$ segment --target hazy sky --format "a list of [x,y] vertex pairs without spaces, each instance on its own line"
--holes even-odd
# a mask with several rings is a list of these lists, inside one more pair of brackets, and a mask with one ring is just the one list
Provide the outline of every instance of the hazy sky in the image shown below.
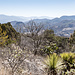
[[21,16],[27,17],[34,16],[39,16],[37,17],[42,16],[57,17],[59,17],[63,15],[75,15],[75,0],[0,0],[0,14],[10,15]]

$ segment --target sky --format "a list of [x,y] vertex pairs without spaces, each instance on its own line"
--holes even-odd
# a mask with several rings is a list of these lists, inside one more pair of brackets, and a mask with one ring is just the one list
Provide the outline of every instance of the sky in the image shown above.
[[66,15],[68,16],[75,15],[75,0],[0,0],[0,14],[2,14],[12,16],[22,16],[26,17],[37,16],[38,17],[43,16],[54,17],[58,17]]

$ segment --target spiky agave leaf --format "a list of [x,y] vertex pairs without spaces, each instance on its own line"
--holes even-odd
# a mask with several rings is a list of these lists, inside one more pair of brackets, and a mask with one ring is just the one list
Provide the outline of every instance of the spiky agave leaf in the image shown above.
[[53,71],[57,71],[62,69],[63,67],[62,63],[63,64],[62,58],[61,60],[60,57],[55,53],[51,54],[53,55],[47,56],[47,61],[46,59],[45,63],[47,66],[48,71],[51,71],[49,72]]

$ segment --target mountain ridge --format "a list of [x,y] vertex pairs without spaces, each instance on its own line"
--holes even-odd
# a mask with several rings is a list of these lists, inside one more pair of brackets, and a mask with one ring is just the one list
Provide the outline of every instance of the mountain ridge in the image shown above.
[[[62,36],[66,36],[69,37],[72,32],[73,34],[73,32],[75,29],[75,15],[73,16],[74,15],[70,16],[62,16],[59,18],[49,19],[45,18],[41,19],[36,18],[38,19],[35,18],[31,20],[26,21],[22,22],[24,21],[18,21],[20,20],[16,21],[14,18],[15,21],[10,21],[12,26],[16,29],[18,28],[16,27],[21,27],[23,33],[23,29],[25,25],[29,22],[33,20],[35,23],[39,23],[40,24],[41,23],[45,28],[45,29],[49,28],[47,29],[53,29],[56,35]],[[0,16],[0,18],[1,18],[1,17]],[[24,18],[24,17],[23,16],[23,18]],[[0,19],[0,21],[1,21],[1,20]]]
[[0,14],[0,23],[5,23],[13,21],[20,21],[24,22],[28,21],[32,19],[32,20],[35,19],[43,19],[44,18],[52,19],[54,18],[45,16],[37,17],[28,17],[16,16],[11,16]]

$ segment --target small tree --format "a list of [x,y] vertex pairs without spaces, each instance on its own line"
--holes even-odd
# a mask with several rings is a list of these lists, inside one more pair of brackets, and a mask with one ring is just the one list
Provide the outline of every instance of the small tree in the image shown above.
[[38,54],[37,53],[37,51],[39,47],[42,42],[42,35],[41,37],[42,32],[41,32],[43,27],[44,26],[40,24],[42,23],[38,24],[36,22],[32,21],[30,21],[30,23],[29,21],[25,27],[25,32],[27,35],[27,37],[31,38],[33,47],[34,47],[34,55]]
[[55,36],[53,35],[55,35],[53,30],[48,30],[48,29],[44,31],[44,39],[49,40],[47,41],[51,42],[55,41]]

